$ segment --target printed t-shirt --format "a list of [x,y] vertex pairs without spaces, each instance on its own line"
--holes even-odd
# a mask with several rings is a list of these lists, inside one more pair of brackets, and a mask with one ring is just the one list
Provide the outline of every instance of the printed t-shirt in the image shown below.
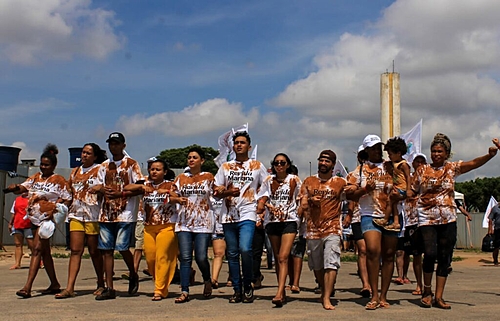
[[306,219],[307,228],[305,237],[308,239],[320,239],[332,234],[341,235],[342,229],[340,222],[342,200],[341,202],[341,196],[347,183],[343,177],[334,176],[325,181],[319,178],[317,174],[306,178],[301,187],[301,196],[310,198],[317,195],[321,195],[320,205],[316,206],[310,201]]
[[[104,182],[105,187],[110,187],[115,190],[122,192],[124,187],[129,184],[133,184],[140,180],[144,180],[139,166],[137,162],[128,156],[124,156],[123,160],[115,161],[109,159],[102,163],[99,172],[99,179]],[[111,199],[104,197],[100,218],[99,222],[135,222],[137,218],[138,199],[137,195],[132,197]]]
[[360,171],[360,165],[348,177],[348,184],[364,188],[368,181],[375,181],[375,189],[366,194],[362,195],[359,199],[360,212],[361,216],[370,216],[378,218],[384,217],[384,212],[387,206],[389,206],[389,197],[392,187],[392,176],[388,174],[384,167],[384,163],[377,163],[365,162]]
[[32,223],[37,226],[44,220],[46,215],[54,213],[58,199],[60,198],[64,201],[70,201],[72,198],[68,188],[67,182],[63,176],[57,174],[53,174],[46,179],[42,178],[42,173],[40,172],[30,176],[24,183],[20,184],[25,187],[29,192],[29,200],[27,209],[27,213]]
[[174,191],[182,197],[186,197],[188,201],[186,205],[181,205],[179,211],[179,215],[175,230],[176,232],[183,231],[198,233],[213,233],[215,228],[215,219],[210,198],[212,194],[214,179],[213,174],[206,172],[202,172],[193,176],[190,172],[186,172],[179,175],[174,182]]
[[68,218],[84,222],[98,222],[99,220],[101,202],[97,193],[89,193],[90,189],[95,186],[102,185],[103,182],[99,180],[99,174],[100,164],[94,164],[86,169],[81,166],[73,169],[68,182],[70,188],[73,196],[73,200],[68,212]]
[[215,185],[227,188],[232,186],[240,188],[240,196],[236,197],[230,196],[226,197],[221,210],[222,224],[229,223],[233,223],[248,220],[256,221],[256,207],[257,199],[263,196],[269,196],[264,194],[259,194],[259,188],[264,181],[268,174],[266,169],[262,163],[256,160],[250,159],[244,162],[232,161],[224,163],[219,169],[215,177]]
[[419,226],[438,225],[455,222],[457,217],[456,212],[456,205],[454,199],[454,186],[455,180],[461,173],[461,161],[455,162],[450,162],[446,161],[442,167],[435,168],[428,164],[420,166],[416,172],[412,187],[419,195],[419,199],[417,203]]
[[213,209],[215,221],[215,229],[214,233],[217,234],[224,234],[223,229],[223,227],[221,223],[221,215],[220,215],[222,207],[224,201],[223,199],[219,199],[212,196],[211,197],[212,209]]
[[[166,191],[171,191],[173,186],[173,181],[164,181],[157,185],[150,181],[148,181],[144,185],[153,187],[154,191],[143,194],[142,202],[143,206],[142,211],[144,215],[144,225],[159,225],[172,223],[176,223],[178,216],[175,204],[171,204],[168,202],[169,198],[169,193]],[[168,203],[164,203],[166,199]]]
[[299,219],[297,214],[298,202],[298,197],[302,183],[297,175],[288,174],[282,183],[278,182],[275,175],[268,176],[264,181],[261,187],[262,192],[269,195],[268,203],[269,203],[272,209],[266,208],[264,219],[264,227],[269,223],[284,222],[294,221],[298,223]]

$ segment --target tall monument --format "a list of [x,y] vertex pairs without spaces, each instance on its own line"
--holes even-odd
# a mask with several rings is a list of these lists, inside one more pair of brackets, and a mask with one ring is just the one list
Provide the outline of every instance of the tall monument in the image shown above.
[[385,143],[389,138],[400,135],[400,74],[393,71],[394,72],[388,72],[381,74],[380,83],[380,99],[381,121],[381,140]]

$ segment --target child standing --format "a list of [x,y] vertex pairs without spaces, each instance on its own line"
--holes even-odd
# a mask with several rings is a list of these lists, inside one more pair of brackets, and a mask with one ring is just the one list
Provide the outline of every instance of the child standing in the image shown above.
[[[390,202],[385,211],[385,217],[381,219],[373,219],[374,223],[383,227],[387,230],[400,232],[401,226],[399,222],[399,216],[398,205],[400,202],[408,197],[412,197],[413,193],[411,189],[410,167],[406,161],[401,157],[407,153],[407,148],[405,140],[399,137],[395,137],[388,140],[385,146],[384,150],[387,151],[392,166],[389,166],[390,171],[392,168],[393,186],[393,192],[390,198]],[[389,225],[389,221],[391,214],[393,217],[393,223]]]

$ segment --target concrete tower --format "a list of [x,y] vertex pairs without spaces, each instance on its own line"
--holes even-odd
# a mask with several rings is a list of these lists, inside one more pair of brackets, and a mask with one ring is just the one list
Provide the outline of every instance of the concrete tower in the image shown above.
[[399,73],[393,72],[388,72],[381,74],[380,83],[380,99],[381,121],[381,140],[385,143],[389,138],[400,135],[400,77]]

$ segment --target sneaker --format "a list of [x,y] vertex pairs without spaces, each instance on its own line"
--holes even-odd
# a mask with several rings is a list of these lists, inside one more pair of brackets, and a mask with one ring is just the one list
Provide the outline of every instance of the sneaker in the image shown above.
[[116,297],[116,292],[114,289],[106,288],[105,289],[101,294],[95,296],[95,300],[104,300],[115,299]]
[[229,303],[240,303],[242,301],[241,294],[240,292],[234,292],[233,296],[229,298]]
[[139,286],[139,278],[137,274],[134,277],[130,276],[129,281],[128,294],[132,295],[136,293],[137,293]]
[[152,276],[148,269],[146,268],[145,270],[144,268],[142,272],[144,272],[142,273],[148,276]]
[[243,299],[242,302],[245,303],[251,303],[253,302],[255,297],[254,296],[254,291],[253,287],[248,288],[250,289],[244,291],[243,295]]

